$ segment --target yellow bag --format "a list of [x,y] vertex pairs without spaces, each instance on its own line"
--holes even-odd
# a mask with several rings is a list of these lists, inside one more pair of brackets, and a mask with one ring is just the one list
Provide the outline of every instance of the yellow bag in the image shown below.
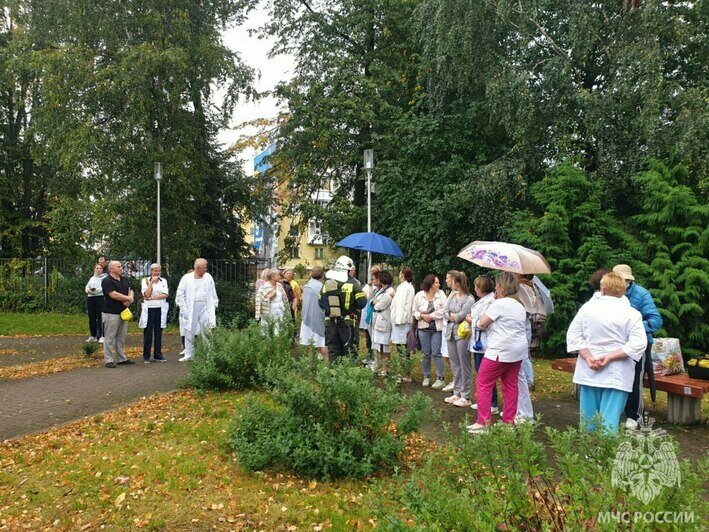
[[130,321],[133,319],[133,315],[130,309],[126,308],[120,313],[120,317],[125,321]]
[[461,339],[467,339],[471,337],[471,329],[470,324],[466,321],[464,321],[460,323],[460,324],[457,331],[458,337]]

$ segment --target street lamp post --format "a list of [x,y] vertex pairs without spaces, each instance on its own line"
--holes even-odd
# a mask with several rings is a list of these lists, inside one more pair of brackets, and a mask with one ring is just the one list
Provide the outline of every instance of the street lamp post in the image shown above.
[[[367,176],[367,232],[372,232],[371,223],[371,177],[374,166],[374,152],[372,149],[364,150],[364,166]],[[368,282],[371,268],[372,267],[371,260],[371,252],[367,252],[367,272],[365,277],[365,281]]]
[[157,183],[157,260],[157,264],[161,266],[161,217],[160,213],[161,209],[161,194],[162,166],[162,162],[155,162],[154,167],[154,177]]

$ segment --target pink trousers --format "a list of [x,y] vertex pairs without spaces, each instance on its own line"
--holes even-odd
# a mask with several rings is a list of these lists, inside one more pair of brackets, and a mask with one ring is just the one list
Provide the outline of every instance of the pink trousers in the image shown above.
[[502,420],[505,423],[513,424],[517,410],[518,394],[518,375],[522,361],[512,362],[501,362],[483,358],[477,376],[477,395],[478,413],[477,424],[488,425],[491,421],[491,400],[496,381],[500,378],[504,405]]

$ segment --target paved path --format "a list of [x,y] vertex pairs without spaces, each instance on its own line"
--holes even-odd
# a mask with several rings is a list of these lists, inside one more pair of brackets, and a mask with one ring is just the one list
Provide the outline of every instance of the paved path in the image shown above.
[[[69,335],[65,336],[31,337],[0,337],[0,367],[39,362],[65,356],[82,354],[82,347],[85,342],[86,335]],[[163,335],[163,343],[167,354],[178,353],[180,349],[179,338],[176,333]],[[142,334],[131,334],[127,336],[126,347],[142,347]]]
[[[177,362],[179,347],[179,336],[169,336],[165,338],[167,346],[166,353],[167,363],[143,364],[141,358],[134,358],[136,364],[109,369],[102,366],[78,369],[37,378],[14,381],[0,381],[0,441],[21,435],[47,429],[56,425],[115,408],[150,394],[177,389],[187,373],[185,364]],[[132,343],[141,339],[133,337]],[[54,341],[63,339],[55,337]]]

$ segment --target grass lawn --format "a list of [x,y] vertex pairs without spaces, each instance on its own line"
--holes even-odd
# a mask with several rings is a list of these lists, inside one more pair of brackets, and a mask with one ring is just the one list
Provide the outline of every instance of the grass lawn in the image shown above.
[[116,529],[242,529],[283,530],[332,528],[336,530],[372,527],[370,511],[366,501],[369,483],[365,481],[322,483],[278,473],[245,473],[234,460],[224,440],[232,417],[246,395],[234,393],[198,395],[192,391],[146,398],[126,408],[46,432],[5,443],[0,453],[0,527],[9,529],[57,527],[69,530],[81,530],[105,526]]
[[88,318],[82,314],[36,313],[0,312],[0,335],[5,336],[32,335],[55,335],[88,334]]
[[[337,530],[370,529],[376,526],[372,489],[376,480],[317,482],[285,473],[269,472],[245,473],[226,444],[229,425],[249,395],[243,392],[198,394],[189,390],[176,393],[149,397],[118,410],[83,420],[39,434],[4,442],[0,447],[0,529],[41,528],[53,527],[68,530],[118,529],[203,530],[210,529],[241,530],[247,528],[262,530]],[[538,397],[568,396],[570,375],[552,370],[549,361],[536,360]],[[415,435],[409,442],[402,466],[426,457],[436,445]],[[706,434],[705,426],[688,429],[695,433]]]
[[[89,335],[88,317],[84,314],[36,313],[0,312],[0,336],[39,336],[62,335]],[[129,334],[142,332],[137,325],[137,319],[129,323]],[[166,331],[177,331],[177,326],[168,325]]]

